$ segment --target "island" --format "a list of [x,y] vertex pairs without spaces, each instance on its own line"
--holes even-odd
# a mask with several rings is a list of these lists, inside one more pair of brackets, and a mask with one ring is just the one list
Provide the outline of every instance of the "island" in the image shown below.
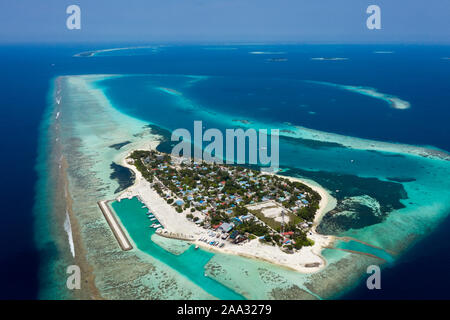
[[[316,233],[315,228],[325,212],[331,196],[322,188],[294,178],[288,178],[242,166],[211,163],[174,156],[154,150],[133,150],[124,160],[122,165],[132,170],[136,177],[135,183],[118,196],[116,200],[137,197],[148,210],[149,228],[154,228],[159,236],[187,241],[199,248],[263,260],[305,273],[315,272],[324,267],[327,261],[320,255],[322,248],[331,246],[334,237]],[[124,238],[120,227],[115,234],[118,239]],[[103,212],[106,203],[99,202]],[[121,239],[121,248],[125,241]]]

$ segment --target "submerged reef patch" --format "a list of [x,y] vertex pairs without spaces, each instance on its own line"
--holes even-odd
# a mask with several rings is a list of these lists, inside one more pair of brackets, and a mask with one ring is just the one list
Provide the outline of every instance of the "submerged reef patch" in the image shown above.
[[112,148],[116,150],[119,150],[124,146],[132,142],[130,141],[123,141],[125,142],[113,144],[108,147],[111,148]]
[[400,200],[408,198],[407,193],[402,184],[396,182],[384,181],[374,178],[365,178],[354,175],[336,173],[321,171],[316,172],[293,168],[289,168],[288,172],[280,173],[283,175],[287,175],[303,177],[313,180],[328,189],[333,196],[337,199],[337,206],[325,215],[318,227],[317,231],[323,234],[331,234],[336,235],[350,229],[357,229],[381,222],[394,210],[405,208],[405,206]]
[[416,181],[416,179],[411,177],[387,177],[386,179],[391,181],[398,182],[411,182]]
[[159,126],[153,124],[149,124],[145,126],[145,127],[150,129],[152,134],[160,136],[161,138],[160,142],[157,147],[156,150],[160,152],[168,153],[170,154],[173,148],[177,143],[178,145],[178,141],[171,141],[171,132]]

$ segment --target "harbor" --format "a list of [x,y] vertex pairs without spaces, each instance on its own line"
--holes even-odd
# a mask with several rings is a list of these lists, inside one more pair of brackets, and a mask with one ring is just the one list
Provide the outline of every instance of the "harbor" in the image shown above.
[[241,294],[231,289],[210,277],[205,275],[205,267],[214,255],[212,252],[200,249],[195,249],[195,245],[191,245],[180,254],[174,254],[168,251],[156,243],[152,239],[154,234],[159,234],[163,229],[148,228],[148,206],[144,206],[137,196],[130,199],[124,197],[120,201],[111,201],[110,206],[132,239],[137,249],[148,254],[151,257],[163,263],[185,276],[197,285],[202,287],[205,291],[212,295],[221,299],[230,299],[235,300],[246,299]]

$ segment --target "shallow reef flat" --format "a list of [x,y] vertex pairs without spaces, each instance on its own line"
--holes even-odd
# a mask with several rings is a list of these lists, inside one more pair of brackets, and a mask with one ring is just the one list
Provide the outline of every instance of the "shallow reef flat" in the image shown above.
[[309,81],[309,82],[326,86],[328,86],[343,90],[349,91],[368,96],[373,98],[382,100],[386,102],[391,108],[402,110],[410,108],[411,104],[407,101],[401,99],[395,96],[379,92],[376,89],[367,87],[346,85],[337,84],[326,82],[313,81]]

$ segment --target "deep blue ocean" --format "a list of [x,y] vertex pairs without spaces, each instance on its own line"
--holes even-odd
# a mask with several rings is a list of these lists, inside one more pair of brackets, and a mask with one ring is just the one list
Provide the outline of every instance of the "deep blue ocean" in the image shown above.
[[[204,90],[199,83],[189,94],[203,104],[213,104],[218,110],[239,111],[240,118],[250,117],[254,111],[245,108],[248,103],[239,91],[243,88],[248,91],[264,88],[266,93],[261,100],[259,111],[274,121],[284,122],[297,119],[295,123],[307,127],[359,137],[421,145],[429,145],[450,151],[450,80],[450,60],[441,59],[450,56],[450,46],[332,45],[235,46],[236,50],[206,50],[201,46],[170,46],[153,55],[109,55],[87,58],[72,57],[78,52],[126,45],[107,44],[101,47],[84,45],[58,46],[31,45],[27,46],[0,46],[0,65],[1,75],[0,96],[2,109],[1,130],[4,154],[1,158],[4,173],[2,181],[2,210],[0,230],[3,246],[0,264],[2,279],[0,299],[37,298],[38,289],[38,266],[52,254],[52,250],[41,252],[36,250],[33,237],[33,217],[34,191],[37,175],[35,170],[39,127],[47,102],[48,92],[52,78],[59,75],[124,73],[129,74],[184,74],[217,76],[216,85],[205,94],[196,94],[195,90]],[[366,299],[421,298],[450,298],[448,291],[450,284],[447,272],[450,268],[450,219],[446,218],[440,228],[405,254],[394,268],[384,270],[381,291],[369,291],[363,286],[354,289],[345,297]],[[407,110],[389,109],[380,101],[363,96],[342,92],[323,91],[301,82],[303,80],[327,81],[333,83],[374,87],[381,92],[395,95],[411,103],[411,108]],[[248,54],[252,51],[286,52],[283,56],[288,61],[276,61],[277,56]],[[346,57],[345,61],[316,61],[313,57]],[[374,54],[374,51],[393,51],[393,54]],[[221,103],[217,102],[217,94],[222,96]],[[136,109],[136,117],[143,110]]]

